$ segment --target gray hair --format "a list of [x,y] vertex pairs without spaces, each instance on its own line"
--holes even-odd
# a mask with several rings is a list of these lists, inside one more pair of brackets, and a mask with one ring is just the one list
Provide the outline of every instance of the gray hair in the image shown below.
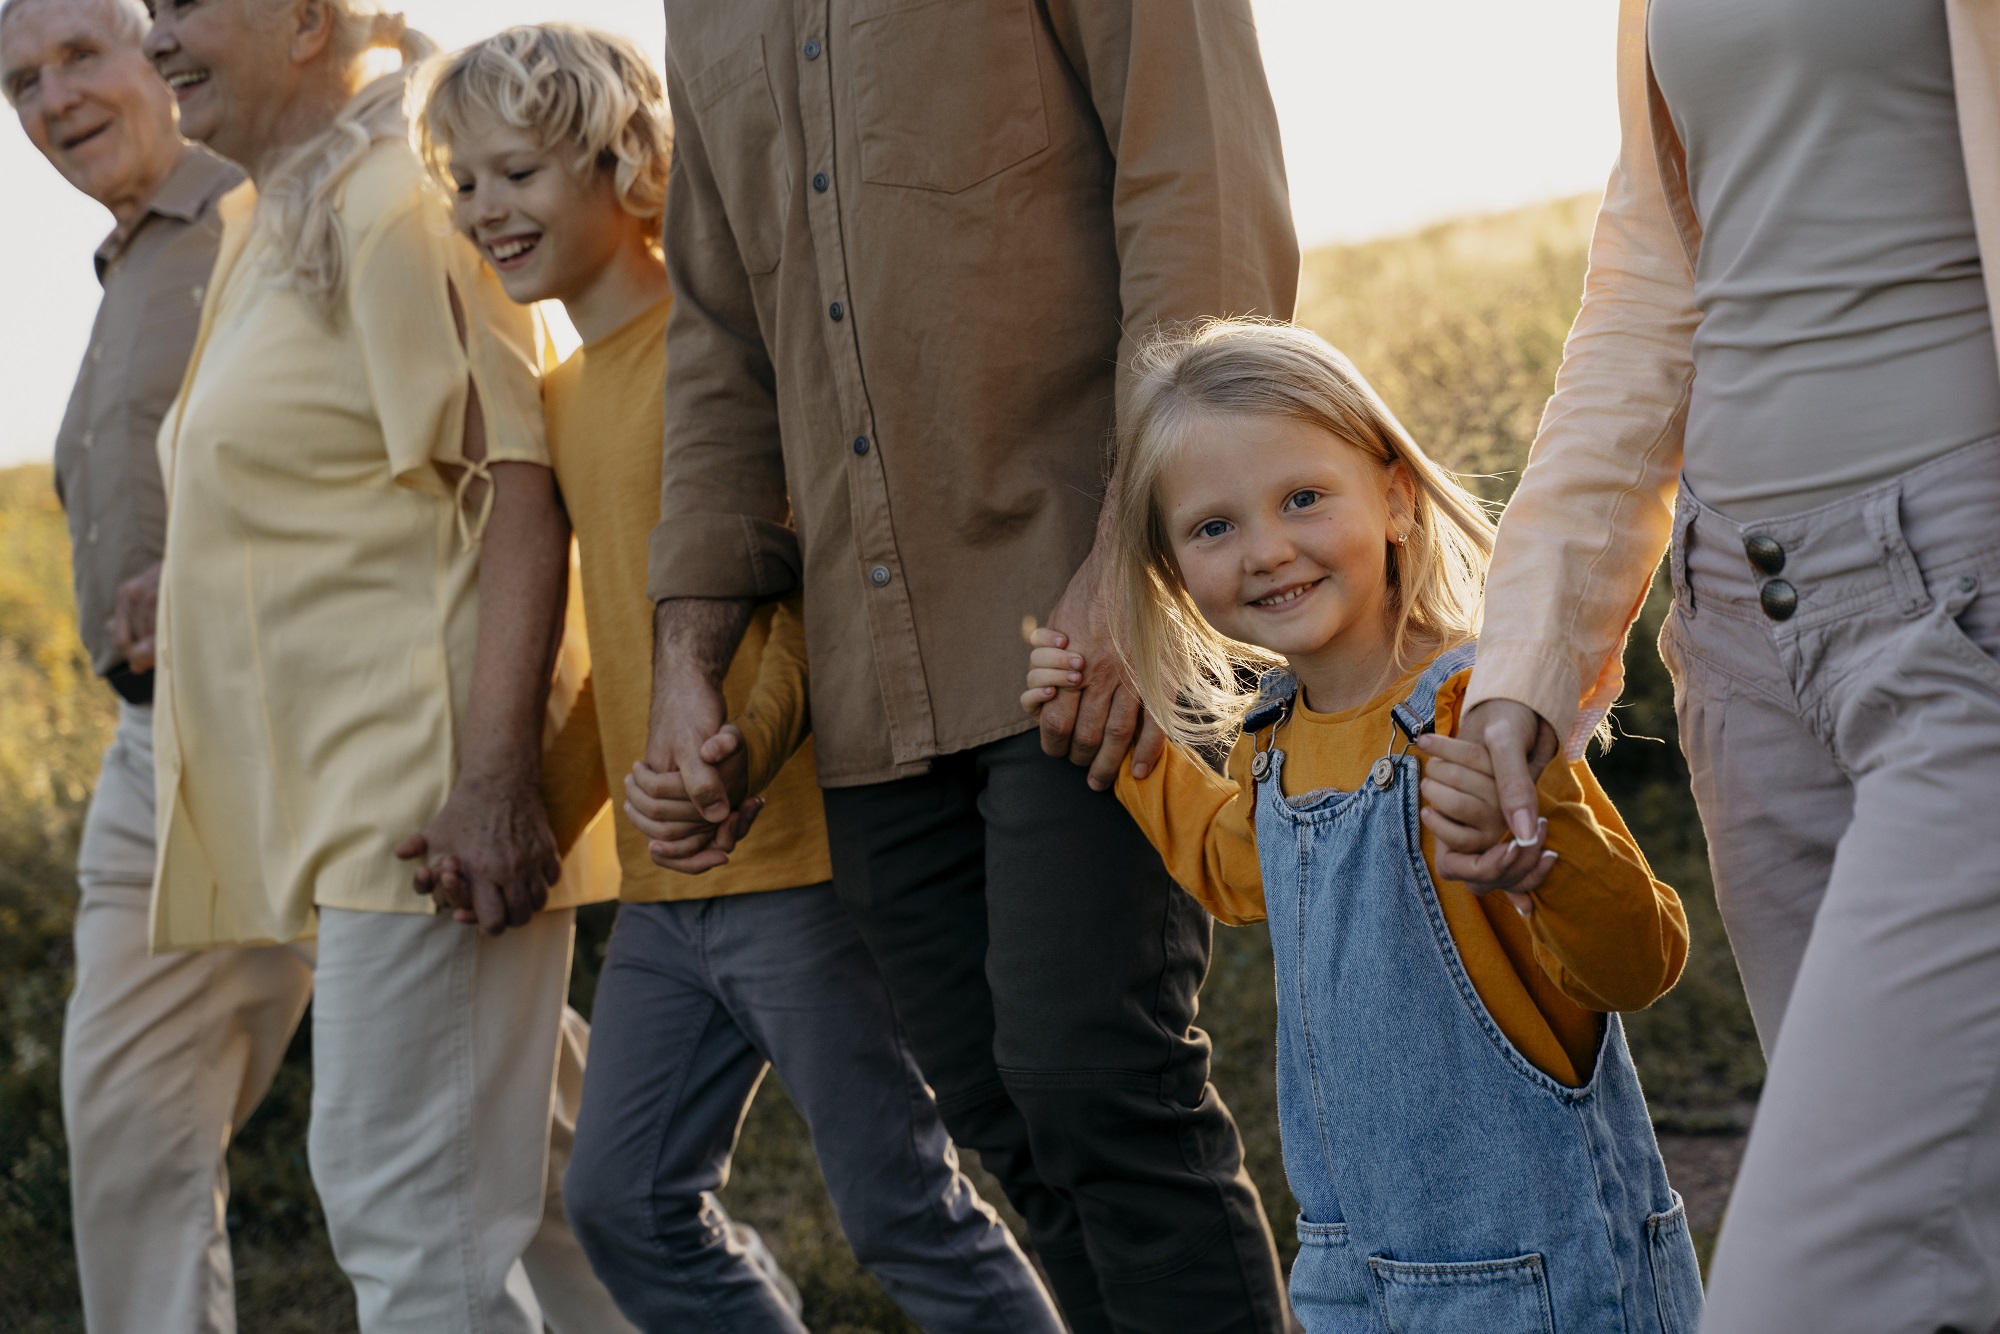
[[[108,11],[118,35],[137,47],[143,41],[151,25],[151,18],[141,0],[67,0],[68,3],[87,3]],[[38,3],[56,3],[60,0],[0,0],[0,26],[4,26],[7,17],[16,11]]]

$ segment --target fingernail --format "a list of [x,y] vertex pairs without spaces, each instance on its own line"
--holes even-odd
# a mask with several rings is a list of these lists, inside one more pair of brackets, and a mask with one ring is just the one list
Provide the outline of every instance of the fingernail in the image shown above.
[[1542,854],[1542,861],[1554,861],[1559,860],[1559,853],[1552,850],[1545,850]]
[[1509,824],[1515,835],[1515,846],[1520,847],[1530,846],[1536,842],[1536,826],[1533,818],[1523,811],[1516,811],[1510,817]]
[[1143,780],[1150,772],[1150,766],[1141,762],[1134,762],[1131,771],[1135,780]]

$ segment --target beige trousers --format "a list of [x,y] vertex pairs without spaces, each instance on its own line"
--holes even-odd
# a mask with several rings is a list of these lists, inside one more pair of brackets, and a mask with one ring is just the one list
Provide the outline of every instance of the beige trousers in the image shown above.
[[2000,710],[2000,441],[1963,449],[1852,498],[1800,514],[1738,526],[1682,491],[1672,549],[1677,601],[1660,643],[1675,680],[1681,735],[1710,848],[1718,898],[1769,1063],[1769,1077],[1711,1272],[1705,1334],[1986,1334],[2000,1319]]
[[[268,1089],[313,989],[312,944],[150,956],[148,919],[154,848],[151,710],[125,706],[88,813],[79,858],[80,901],[76,926],[76,983],[68,1008],[62,1055],[63,1116],[70,1145],[73,1217],[86,1327],[93,1334],[234,1334],[236,1326],[233,1270],[226,1224],[228,1145]],[[556,1334],[630,1330],[589,1268],[563,1217],[559,1183],[569,1155],[588,1039],[588,1024],[561,1004],[560,990],[552,1002],[560,1014],[547,1154],[549,1186],[538,1229],[522,1260],[548,1327]]]
[[313,1022],[314,1082],[309,1158],[336,1256],[354,1286],[361,1334],[538,1334],[544,1322],[558,1334],[631,1330],[589,1268],[560,1210],[560,1180],[573,1130],[587,1029],[564,1005],[574,932],[574,911],[551,911],[495,939],[441,916],[322,910]]

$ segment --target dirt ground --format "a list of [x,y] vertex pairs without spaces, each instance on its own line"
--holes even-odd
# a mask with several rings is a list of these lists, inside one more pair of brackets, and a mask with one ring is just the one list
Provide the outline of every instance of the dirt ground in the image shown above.
[[1744,1132],[1709,1134],[1659,1134],[1658,1140],[1671,1183],[1684,1199],[1689,1225],[1705,1269],[1748,1138]]

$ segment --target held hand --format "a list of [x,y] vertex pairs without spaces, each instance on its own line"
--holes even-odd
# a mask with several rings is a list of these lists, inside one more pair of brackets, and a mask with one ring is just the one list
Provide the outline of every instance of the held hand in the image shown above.
[[561,865],[540,793],[532,786],[462,779],[430,826],[400,843],[395,853],[406,860],[424,859],[412,877],[417,893],[429,893],[460,922],[477,925],[484,933],[494,936],[525,925],[546,904],[549,889],[561,875]]
[[[1113,787],[1120,766],[1130,754],[1134,778],[1143,779],[1160,760],[1166,734],[1144,709],[1111,644],[1107,609],[1093,591],[1097,579],[1087,563],[1051,616],[1052,622],[1068,619],[1087,628],[1076,638],[1052,625],[1031,631],[1031,683],[1022,705],[1039,720],[1044,752],[1052,756],[1068,755],[1072,763],[1089,768],[1088,783],[1096,791]],[[1033,671],[1061,674],[1062,680],[1033,676]]]
[[1502,811],[1492,758],[1483,744],[1431,733],[1416,742],[1426,761],[1420,789],[1425,805],[1419,817],[1437,842],[1437,871],[1441,878],[1459,880],[1477,895],[1503,890],[1523,916],[1534,910],[1529,894],[1544,882],[1558,855],[1543,847],[1548,822],[1536,815],[1533,836],[1524,844],[1513,839]]
[[1543,769],[1555,758],[1559,743],[1553,727],[1530,708],[1513,700],[1493,699],[1480,702],[1460,720],[1457,737],[1483,745],[1490,754],[1501,809],[1515,840],[1524,843],[1533,840],[1540,807],[1535,785]]
[[161,564],[157,562],[120,585],[117,590],[110,626],[114,646],[134,673],[143,673],[154,669],[157,650],[156,626]]
[[733,724],[726,724],[700,748],[700,755],[719,777],[731,814],[719,824],[706,818],[679,771],[660,771],[642,762],[626,778],[624,811],[628,819],[649,841],[649,854],[658,866],[694,875],[726,863],[735,846],[747,832],[764,804],[761,798],[744,799],[747,786],[747,750],[740,730]]
[[690,671],[676,675],[656,693],[645,765],[657,774],[674,774],[682,787],[678,796],[691,803],[701,819],[714,826],[728,822],[741,799],[740,792],[732,799],[727,778],[714,761],[707,757],[723,735],[727,706],[719,686]]

